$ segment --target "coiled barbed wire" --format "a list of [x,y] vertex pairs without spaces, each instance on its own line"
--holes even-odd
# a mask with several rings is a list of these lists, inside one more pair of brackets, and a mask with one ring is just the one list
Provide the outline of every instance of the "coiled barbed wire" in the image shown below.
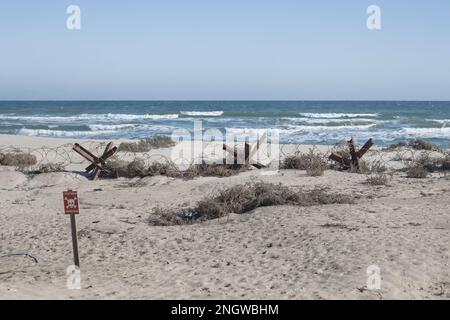
[[[58,146],[46,146],[32,147],[5,145],[0,145],[0,155],[20,152],[36,156],[36,163],[26,168],[29,171],[35,170],[41,166],[47,164],[54,164],[63,167],[78,165],[82,168],[91,163],[72,150],[74,143],[65,143]],[[416,159],[425,151],[417,150],[409,147],[399,148],[383,148],[372,147],[363,158],[388,165],[389,162],[395,161],[407,164]],[[312,149],[323,154],[327,157],[334,152],[348,152],[348,144],[346,140],[338,143],[308,145],[302,144],[281,144],[277,145],[280,164],[287,157],[299,155]],[[139,152],[120,150],[120,147],[118,151],[110,160],[121,160],[130,162],[135,160],[144,161],[147,165],[156,162],[172,165],[174,162],[169,153],[158,153],[158,149],[152,149],[146,152]],[[100,156],[102,155],[107,144],[105,141],[81,141],[82,146],[95,155]],[[202,163],[203,159],[208,157],[202,153],[194,159],[190,159],[190,163]],[[262,144],[258,152],[267,155],[271,152],[267,144]],[[445,157],[450,157],[450,152],[443,150],[433,150]],[[203,142],[205,150],[213,142]],[[241,153],[244,143],[237,143]],[[330,164],[336,164],[332,160],[328,160]]]

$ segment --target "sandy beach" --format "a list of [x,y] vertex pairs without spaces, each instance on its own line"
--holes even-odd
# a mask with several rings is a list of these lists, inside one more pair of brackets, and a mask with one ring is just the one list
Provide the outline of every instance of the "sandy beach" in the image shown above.
[[[400,169],[408,162],[395,159],[399,151],[385,151],[375,148],[367,154],[367,159],[382,159],[392,177],[386,185],[367,184],[367,175],[328,169],[323,176],[314,177],[301,170],[254,169],[227,177],[199,177],[188,180],[164,176],[90,180],[81,173],[87,165],[76,153],[68,151],[72,161],[65,171],[36,174],[23,173],[10,166],[0,166],[0,299],[296,299],[450,299],[450,179],[447,172],[435,172],[423,179],[408,178]],[[244,214],[231,213],[225,217],[187,225],[155,226],[147,223],[154,207],[173,208],[192,206],[208,195],[224,188],[255,181],[279,184],[297,190],[320,188],[328,192],[350,195],[355,203],[321,205],[305,207],[289,205],[261,207]],[[68,290],[66,269],[72,264],[72,248],[69,217],[63,214],[62,192],[68,189],[78,190],[81,212],[77,219],[81,267],[81,290]],[[70,140],[0,135],[0,152],[14,148],[31,151],[69,146],[76,141]],[[380,288],[373,290],[367,287],[369,266],[378,266],[382,282]],[[305,152],[312,146],[300,145],[285,145],[280,158],[297,151]],[[153,161],[168,157],[171,149],[154,149],[146,155]],[[59,157],[67,160],[67,154],[55,152],[42,156],[49,162]],[[402,149],[401,153],[410,157],[418,151]],[[320,146],[318,150],[327,153],[333,146]],[[77,139],[82,144],[91,146],[90,142]]]

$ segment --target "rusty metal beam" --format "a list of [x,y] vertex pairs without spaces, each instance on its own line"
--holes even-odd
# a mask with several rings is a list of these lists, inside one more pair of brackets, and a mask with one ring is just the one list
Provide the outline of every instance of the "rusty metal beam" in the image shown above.
[[374,144],[372,138],[370,138],[357,153],[358,158],[362,158],[362,157],[373,145]]
[[77,143],[74,144],[73,149],[75,151],[87,160],[92,163],[86,168],[86,172],[88,173],[94,170],[91,176],[92,180],[96,180],[102,171],[104,171],[106,166],[106,160],[117,152],[117,147],[114,147],[112,142],[107,144],[107,145],[101,157],[97,157]]

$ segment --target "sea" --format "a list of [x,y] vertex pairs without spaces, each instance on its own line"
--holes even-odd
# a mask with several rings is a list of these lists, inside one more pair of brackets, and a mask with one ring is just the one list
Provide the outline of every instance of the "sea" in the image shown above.
[[348,139],[352,136],[363,142],[372,137],[377,145],[383,146],[419,138],[425,139],[438,145],[448,147],[450,143],[450,102],[426,101],[230,101],[0,101],[0,134],[78,139],[143,139],[162,135],[169,136],[178,129],[193,131],[194,121],[201,121],[203,129],[218,129],[224,133],[238,136],[263,132],[269,129],[278,131],[280,143],[317,144],[334,144]]

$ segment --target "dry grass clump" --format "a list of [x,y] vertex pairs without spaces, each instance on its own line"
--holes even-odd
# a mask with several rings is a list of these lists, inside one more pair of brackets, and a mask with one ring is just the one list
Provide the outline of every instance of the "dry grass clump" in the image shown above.
[[236,165],[204,164],[192,165],[185,171],[181,171],[174,163],[170,162],[162,163],[156,162],[146,165],[144,160],[139,159],[129,162],[117,159],[113,159],[107,162],[107,168],[110,173],[105,176],[114,178],[121,177],[129,178],[155,176],[159,175],[176,178],[191,179],[202,176],[228,177],[234,175],[239,174],[240,166]]
[[419,155],[414,161],[415,162],[419,165],[423,166],[428,172],[434,172],[442,170],[444,171],[450,169],[450,153],[448,154],[443,154],[442,156],[438,157],[437,156],[433,157],[431,155],[429,152],[424,152]]
[[446,171],[449,170],[450,170],[450,152],[449,152],[445,154],[444,155],[440,160],[442,169]]
[[188,224],[192,219],[186,209],[179,212],[174,209],[169,209],[157,207],[157,208],[153,209],[152,213],[147,220],[148,224],[154,226],[166,226],[179,225]]
[[445,171],[450,170],[450,153],[445,153],[439,157],[432,157],[429,152],[422,153],[415,159],[412,162],[406,169],[408,177],[417,178],[425,178],[429,173],[439,171]]
[[370,162],[368,161],[360,161],[361,168],[361,172],[367,174],[366,184],[367,183],[375,186],[380,185],[387,185],[392,177],[392,175],[387,174],[387,168],[383,161],[379,160],[375,160]]
[[122,142],[119,146],[118,151],[131,152],[137,152],[135,153],[143,152],[147,152],[153,149],[166,148],[172,147],[176,145],[176,142],[169,137],[161,136],[157,136],[157,137],[146,139],[141,140],[137,142]]
[[388,147],[383,150],[389,151],[396,150],[396,149],[408,147],[408,143],[403,141],[399,142],[394,144],[392,144]]
[[419,154],[417,158],[413,159],[413,160],[406,168],[406,173],[409,178],[426,178],[430,172],[433,172],[439,169],[439,161],[432,158],[429,152],[424,152]]
[[176,178],[181,176],[183,174],[175,164],[171,162],[161,163],[157,162],[153,162],[148,166],[147,171],[147,175],[150,176],[162,175],[164,176]]
[[178,169],[174,164],[170,163],[164,163],[154,162],[149,165],[146,165],[145,161],[140,159],[136,159],[130,162],[122,160],[117,159],[113,159],[107,162],[107,169],[109,173],[106,177],[111,177],[115,178],[119,177],[132,178],[139,177],[141,178],[149,176],[163,175],[171,177],[177,177],[180,175],[180,171]]
[[315,189],[310,191],[294,190],[280,184],[275,184],[260,182],[238,185],[225,189],[198,202],[196,206],[192,208],[178,210],[172,209],[167,210],[159,208],[153,211],[148,220],[149,224],[154,225],[162,225],[185,224],[219,218],[232,213],[240,214],[247,213],[259,207],[283,205],[310,206],[328,204],[336,204],[353,203],[353,199],[350,196],[337,194],[331,194],[322,189]]
[[124,161],[119,159],[115,157],[112,157],[106,161],[106,169],[111,173],[107,175],[106,175],[104,171],[102,171],[101,176],[116,177],[121,177],[128,176],[128,164],[131,162]]
[[397,162],[404,161],[412,161],[412,158],[410,154],[403,153],[397,152],[393,157],[391,160],[394,161],[399,161]]
[[384,172],[379,172],[371,174],[370,174],[367,176],[366,183],[372,185],[377,186],[384,185],[388,185],[390,180],[391,180],[392,176]]
[[280,166],[281,169],[291,169],[302,170],[306,170],[306,166],[303,160],[303,157],[297,153],[295,155],[291,155],[286,157],[283,161]]
[[433,172],[439,169],[439,160],[437,159],[432,158],[430,153],[428,152],[424,152],[419,155],[415,161],[417,165],[423,166],[428,172]]
[[37,162],[36,156],[33,155],[28,153],[20,152],[12,152],[10,153],[0,154],[0,165],[9,166],[13,166],[19,168],[23,168],[31,166],[36,164]]
[[207,164],[203,163],[203,164],[192,165],[185,171],[182,174],[184,179],[192,179],[201,176],[206,177],[210,176],[219,177],[227,177],[239,174],[240,170],[240,165],[228,164]]
[[390,151],[392,151],[397,149],[402,148],[410,147],[416,150],[426,150],[430,151],[439,149],[437,146],[425,140],[420,138],[416,138],[416,139],[409,141],[408,143],[403,141],[393,144],[383,150]]
[[410,142],[409,144],[413,149],[418,150],[426,150],[430,151],[434,150],[438,150],[438,147],[435,145],[423,139],[418,138]]
[[407,166],[405,170],[408,177],[415,178],[424,178],[428,176],[428,173],[450,170],[450,153],[445,153],[440,156],[433,155],[429,152],[421,152],[416,158],[412,159],[411,163]]
[[41,164],[38,168],[34,173],[40,174],[43,173],[47,173],[64,172],[66,171],[65,167],[63,164],[51,163],[44,163],[46,164]]
[[370,174],[377,173],[383,173],[387,171],[387,168],[385,164],[382,160],[374,160],[372,161],[360,161],[360,168],[362,173]]
[[289,169],[306,170],[307,174],[311,176],[323,176],[324,172],[328,167],[327,161],[325,157],[322,153],[318,152],[311,148],[308,153],[297,153],[294,155],[286,157],[283,161],[281,165],[281,169]]
[[413,178],[422,179],[427,177],[428,175],[428,171],[422,164],[415,162],[408,166],[406,171],[408,179],[409,178]]

